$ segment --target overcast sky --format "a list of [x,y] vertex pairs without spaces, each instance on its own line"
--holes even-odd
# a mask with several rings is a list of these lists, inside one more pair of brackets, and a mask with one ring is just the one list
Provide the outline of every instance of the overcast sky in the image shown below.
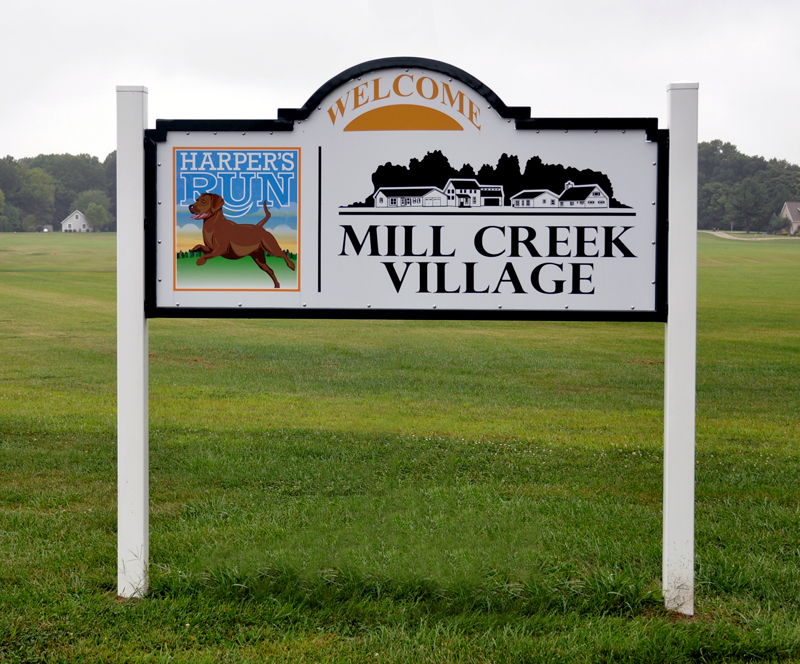
[[229,0],[220,3],[207,0],[84,0],[80,3],[28,0],[23,3],[5,2],[0,10],[0,100],[0,156],[28,157],[43,153],[90,153],[102,159],[115,148],[115,86],[144,84],[149,90],[149,126],[157,119],[222,118],[275,118],[278,107],[300,107],[320,85],[354,64],[381,57],[414,56],[440,60],[467,71],[492,89],[507,105],[530,106],[534,117],[658,117],[662,127],[667,125],[666,86],[673,81],[700,82],[700,139],[732,142],[744,153],[800,163],[800,0],[563,0],[559,2],[532,0],[404,0],[390,3],[377,0]]

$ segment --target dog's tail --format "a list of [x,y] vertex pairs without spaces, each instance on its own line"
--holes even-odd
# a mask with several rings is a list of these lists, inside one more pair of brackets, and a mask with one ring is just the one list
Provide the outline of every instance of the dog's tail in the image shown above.
[[263,205],[265,213],[266,216],[261,221],[257,223],[257,226],[263,228],[263,227],[270,218],[271,217],[271,213],[270,212],[267,208],[267,202],[265,198]]

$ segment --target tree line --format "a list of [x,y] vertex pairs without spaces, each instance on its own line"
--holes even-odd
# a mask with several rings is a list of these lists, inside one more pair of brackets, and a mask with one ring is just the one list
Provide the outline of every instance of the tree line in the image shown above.
[[52,154],[17,160],[10,156],[0,159],[0,232],[34,232],[43,230],[45,226],[52,226],[55,231],[61,231],[59,223],[76,209],[81,211],[95,230],[116,230],[116,152],[112,152],[102,162],[96,157],[88,155]]
[[[0,159],[0,232],[35,232],[49,225],[60,232],[59,222],[77,209],[84,213],[92,227],[98,230],[116,230],[116,152],[112,152],[102,162],[96,157],[88,155],[51,154],[17,160],[10,156]],[[800,201],[800,166],[780,160],[742,154],[735,145],[719,140],[699,143],[698,162],[698,224],[703,229],[720,228],[749,231],[780,231],[788,222],[778,217],[784,201]],[[456,177],[477,177],[488,184],[500,175],[523,176],[539,167],[538,163],[527,163],[523,174],[517,159],[508,157],[494,169],[485,167],[475,174],[470,166],[468,172],[456,171],[439,152],[415,165],[424,170],[433,165],[450,167]],[[374,177],[396,185],[410,176],[410,169],[388,164],[378,169]]]
[[767,160],[762,157],[744,155],[731,143],[714,140],[699,144],[698,163],[698,224],[701,229],[721,228],[730,230],[774,232],[787,228],[789,221],[778,216],[784,203],[788,201],[800,201],[800,166],[776,159]]

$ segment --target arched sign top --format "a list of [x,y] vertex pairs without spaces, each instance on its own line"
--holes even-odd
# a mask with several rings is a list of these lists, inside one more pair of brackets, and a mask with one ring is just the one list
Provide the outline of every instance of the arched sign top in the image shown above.
[[[438,74],[452,82],[458,82],[484,99],[499,118],[514,122],[515,129],[554,130],[584,129],[597,130],[621,130],[644,129],[648,140],[660,140],[657,118],[561,117],[531,117],[531,106],[507,106],[494,91],[481,81],[462,69],[441,61],[416,57],[391,57],[367,61],[349,68],[330,79],[316,90],[300,108],[279,108],[276,119],[184,120],[156,120],[156,130],[149,130],[149,136],[157,142],[163,142],[169,131],[202,131],[213,122],[215,129],[223,131],[294,131],[296,122],[308,120],[314,112],[322,110],[321,105],[327,97],[336,91],[379,73],[394,69],[408,72],[412,77],[421,73]],[[439,115],[438,122],[432,118],[438,114],[420,110],[420,105],[408,103],[402,108],[396,103],[397,114],[402,114],[406,129],[448,130],[457,129]],[[385,124],[394,120],[384,111],[362,122],[377,130],[385,128]],[[384,86],[384,94],[392,91]],[[443,100],[447,91],[441,89]],[[443,89],[445,84],[443,80],[439,83]],[[349,131],[359,131],[358,126]]]
[[278,120],[294,121],[307,119],[326,97],[338,88],[352,81],[376,72],[389,69],[420,69],[440,74],[454,80],[460,81],[485,99],[498,113],[502,118],[516,120],[530,118],[531,107],[509,107],[487,86],[469,73],[452,65],[437,60],[415,57],[392,57],[368,61],[354,66],[333,77],[314,92],[300,109],[278,109]]

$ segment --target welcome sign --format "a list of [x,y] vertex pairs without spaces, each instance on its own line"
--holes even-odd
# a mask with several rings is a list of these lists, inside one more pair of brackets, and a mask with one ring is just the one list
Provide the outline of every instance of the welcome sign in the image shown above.
[[666,133],[651,119],[531,119],[529,108],[507,107],[491,90],[465,72],[443,63],[419,59],[389,59],[366,63],[342,73],[321,87],[301,109],[281,109],[276,120],[230,121],[160,121],[147,133],[147,316],[207,316],[666,320]]

